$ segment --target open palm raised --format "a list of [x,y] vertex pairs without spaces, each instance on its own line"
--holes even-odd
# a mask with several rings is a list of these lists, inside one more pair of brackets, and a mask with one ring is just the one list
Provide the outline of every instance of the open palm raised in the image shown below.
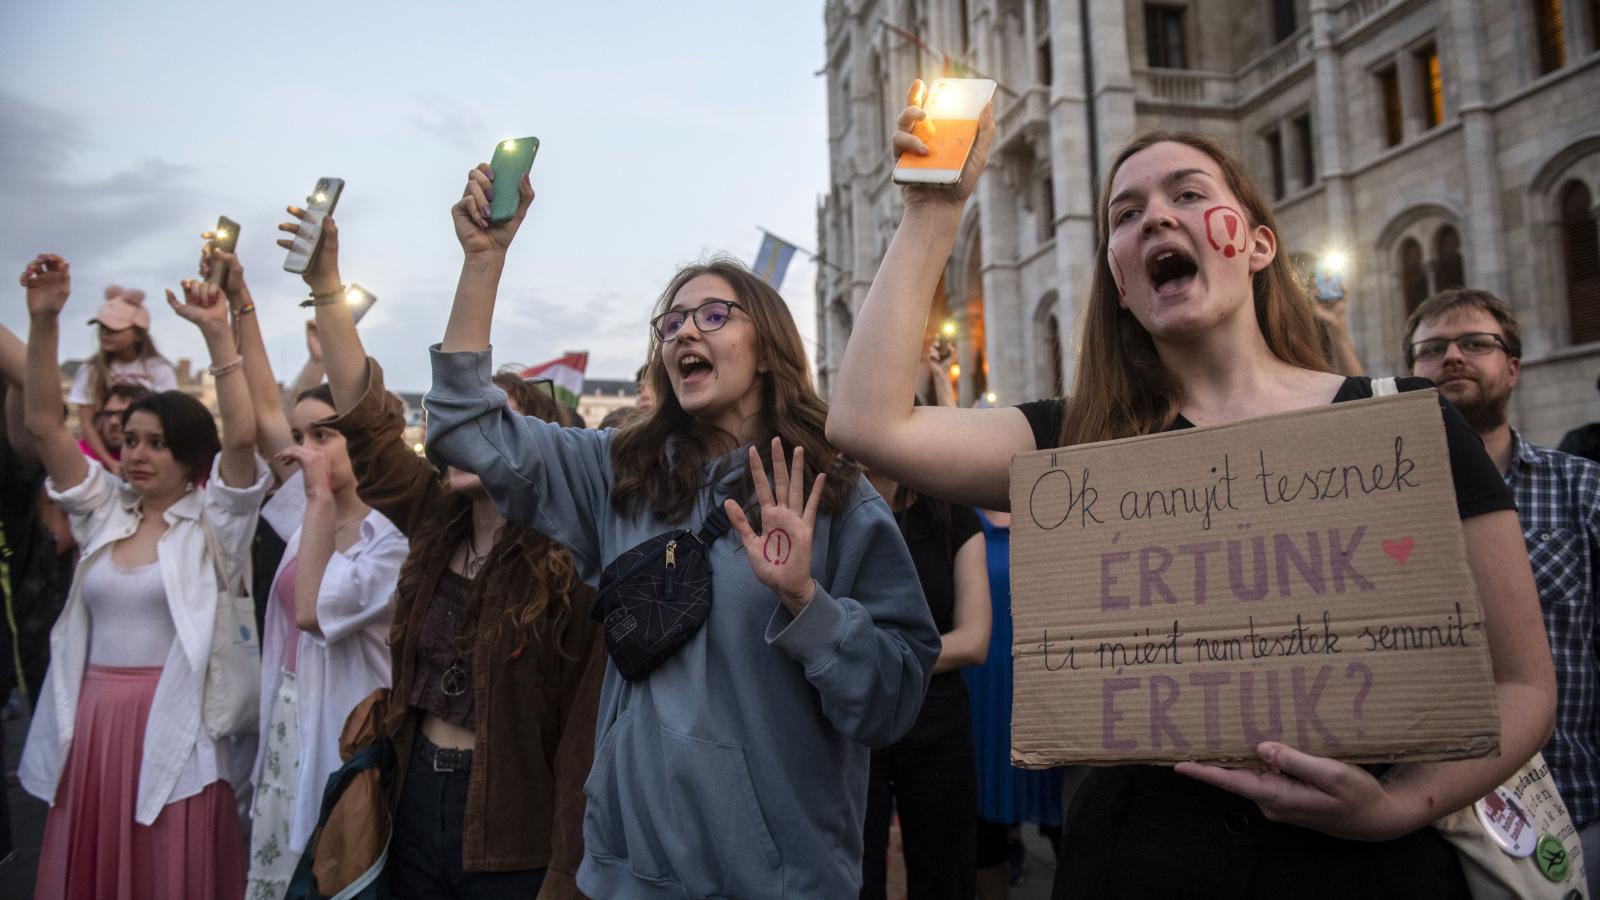
[[799,615],[815,592],[810,570],[813,531],[825,475],[820,473],[813,483],[809,498],[804,496],[804,448],[795,448],[790,465],[786,471],[781,438],[772,440],[773,484],[769,483],[756,448],[749,448],[749,468],[761,514],[762,532],[758,535],[738,504],[730,499],[723,504],[732,525],[741,540],[751,567],[758,580],[777,594],[792,614]]

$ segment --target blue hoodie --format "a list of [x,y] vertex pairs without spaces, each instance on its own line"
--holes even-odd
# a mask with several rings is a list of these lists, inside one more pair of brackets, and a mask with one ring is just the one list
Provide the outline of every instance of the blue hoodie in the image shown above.
[[[800,616],[792,616],[751,571],[737,536],[730,532],[712,545],[713,601],[707,622],[680,650],[641,681],[628,682],[608,663],[600,704],[593,769],[586,783],[585,853],[577,884],[589,896],[611,898],[724,897],[854,897],[859,890],[869,751],[893,743],[909,730],[917,715],[941,645],[909,555],[887,505],[862,478],[843,511],[818,516],[813,537],[812,574],[819,588]],[[490,351],[447,353],[432,350],[434,382],[427,398],[430,454],[478,475],[506,519],[531,525],[571,550],[584,580],[594,586],[606,564],[638,543],[678,527],[697,528],[710,509],[703,495],[686,523],[625,517],[612,510],[611,432],[564,428],[509,412],[504,393],[491,383]],[[734,465],[715,489],[724,498],[746,471]]]

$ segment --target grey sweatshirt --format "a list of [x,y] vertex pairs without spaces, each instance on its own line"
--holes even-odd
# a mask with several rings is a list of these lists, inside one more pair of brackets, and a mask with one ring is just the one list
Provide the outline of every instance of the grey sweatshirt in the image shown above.
[[[608,664],[601,696],[595,762],[586,784],[585,853],[577,882],[587,896],[611,898],[724,897],[854,897],[859,889],[869,750],[897,741],[914,723],[941,644],[912,563],[886,502],[863,479],[842,512],[818,516],[813,538],[812,574],[820,588],[799,616],[793,616],[752,573],[736,534],[726,534],[710,548],[714,597],[707,622],[677,653],[640,681],[627,682]],[[533,526],[571,550],[584,580],[594,586],[604,566],[625,550],[679,526],[697,529],[710,509],[704,495],[686,523],[623,517],[612,509],[611,432],[564,428],[509,412],[504,393],[491,383],[491,352],[444,352],[432,349],[434,384],[427,397],[429,453],[479,477],[507,519]],[[736,467],[716,488],[722,498],[746,472]]]

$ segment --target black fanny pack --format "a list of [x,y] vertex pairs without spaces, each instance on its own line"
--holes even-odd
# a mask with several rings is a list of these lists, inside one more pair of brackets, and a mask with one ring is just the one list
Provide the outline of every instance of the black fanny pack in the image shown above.
[[652,537],[619,555],[602,573],[590,618],[602,625],[609,655],[619,672],[630,681],[644,677],[679,648],[702,627],[708,616],[712,598],[712,572],[709,560],[710,546],[731,527],[726,514],[718,503],[707,516],[698,532],[683,529]]

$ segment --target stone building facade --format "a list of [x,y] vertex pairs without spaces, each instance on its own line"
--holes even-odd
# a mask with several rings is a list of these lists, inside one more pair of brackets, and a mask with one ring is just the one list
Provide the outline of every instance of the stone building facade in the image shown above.
[[828,265],[818,266],[818,372],[825,391],[901,211],[887,143],[909,82],[965,67],[995,78],[998,131],[989,169],[968,209],[929,322],[929,333],[950,321],[957,335],[960,394],[966,403],[987,392],[1006,405],[1070,388],[1076,313],[1094,265],[1096,190],[1119,145],[1144,129],[1190,129],[1217,136],[1237,150],[1259,185],[1275,199],[1281,251],[1306,264],[1335,249],[1347,255],[1350,315],[1359,355],[1374,374],[1401,372],[1403,326],[1410,306],[1437,288],[1459,284],[1492,289],[1514,305],[1524,330],[1523,382],[1513,401],[1513,423],[1536,441],[1552,443],[1570,426],[1600,418],[1600,259],[1595,223],[1600,204],[1600,0],[1160,0],[830,0],[825,4],[831,185],[818,210],[818,242]]

